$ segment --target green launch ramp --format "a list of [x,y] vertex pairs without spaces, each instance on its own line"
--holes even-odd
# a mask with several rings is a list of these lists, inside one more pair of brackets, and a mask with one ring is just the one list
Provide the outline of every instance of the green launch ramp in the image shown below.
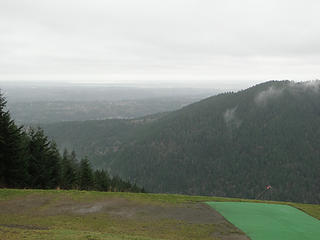
[[320,221],[295,208],[285,205],[268,204],[258,203],[234,202],[208,202],[207,204],[222,214],[226,219],[244,232],[253,240],[320,240]]

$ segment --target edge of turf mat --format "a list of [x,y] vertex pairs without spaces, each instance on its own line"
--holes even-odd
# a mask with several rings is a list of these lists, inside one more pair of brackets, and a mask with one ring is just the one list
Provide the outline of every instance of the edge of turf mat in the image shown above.
[[252,240],[320,240],[320,221],[293,207],[286,205],[259,203],[237,202],[205,202],[210,206],[223,215],[227,220],[247,234]]

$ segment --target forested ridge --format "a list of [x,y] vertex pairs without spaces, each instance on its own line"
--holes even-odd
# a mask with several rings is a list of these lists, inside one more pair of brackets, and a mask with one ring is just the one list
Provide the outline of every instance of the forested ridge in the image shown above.
[[145,183],[146,188],[158,192],[176,192],[194,194],[204,194],[233,197],[255,198],[265,185],[270,183],[273,187],[272,199],[279,200],[310,202],[320,203],[320,101],[319,82],[297,84],[287,81],[281,82],[269,82],[235,93],[229,93],[218,95],[187,107],[164,117],[155,125],[150,135],[139,139],[133,144],[124,146],[113,161],[111,168],[125,176]]
[[[231,92],[217,95],[187,106],[182,109],[162,116],[144,124],[134,131],[128,130],[131,135],[127,138],[118,136],[114,131],[111,135],[121,140],[116,149],[100,154],[100,161],[104,161],[112,172],[143,185],[148,191],[223,196],[231,197],[254,198],[269,184],[273,187],[271,199],[278,200],[319,203],[320,199],[320,98],[319,81],[303,83],[296,83],[289,81],[271,81],[237,92]],[[103,146],[103,138],[94,145]],[[100,134],[108,138],[108,130]],[[103,124],[98,120],[96,124]],[[80,133],[73,132],[74,136]],[[92,146],[91,151],[96,148]]]
[[9,112],[6,108],[6,100],[0,92],[0,187],[4,188],[22,188],[53,189],[57,188],[66,189],[94,190],[103,191],[128,191],[139,192],[144,191],[136,185],[124,180],[117,176],[111,177],[106,170],[93,170],[89,162],[88,158],[77,159],[76,155],[74,151],[70,153],[66,150],[60,154],[55,143],[47,138],[42,129],[39,129],[18,127],[12,119]]

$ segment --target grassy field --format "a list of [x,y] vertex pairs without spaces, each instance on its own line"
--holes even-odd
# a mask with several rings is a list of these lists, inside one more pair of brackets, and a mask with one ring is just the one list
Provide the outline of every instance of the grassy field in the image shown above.
[[[214,201],[248,201],[250,200],[165,194],[144,194],[122,193],[75,191],[45,190],[24,190],[0,189],[0,240],[23,239],[64,239],[71,240],[75,239],[92,240],[106,239],[111,240],[146,240],[169,239],[181,240],[188,239],[244,240],[248,239],[243,233],[228,222],[218,213],[203,202]],[[277,202],[268,203],[287,204],[300,209],[312,216],[320,219],[320,205]]]

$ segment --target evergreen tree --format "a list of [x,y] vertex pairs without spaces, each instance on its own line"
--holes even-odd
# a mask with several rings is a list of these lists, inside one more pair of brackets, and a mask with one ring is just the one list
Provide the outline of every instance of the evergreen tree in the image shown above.
[[5,109],[6,105],[6,101],[1,92],[0,93],[0,186],[5,187],[24,187],[26,184],[25,180],[27,179],[27,168],[25,156],[26,156],[24,141],[24,135],[21,129],[21,127],[17,127],[14,122],[11,118],[9,112]]
[[40,188],[44,189],[53,188],[57,187],[60,179],[60,156],[55,144],[49,141],[47,137],[44,135],[43,130],[39,129],[35,130],[30,128],[29,133],[29,137],[30,137],[28,145],[29,156],[28,161],[28,169],[30,177],[29,182],[30,187],[35,188]]
[[79,186],[81,190],[91,190],[93,187],[93,183],[94,183],[93,179],[93,175],[92,170],[90,166],[89,161],[87,158],[85,158],[81,160],[80,165],[80,170],[79,168],[80,173]]
[[63,155],[61,165],[61,185],[60,183],[61,188],[66,189],[72,189],[76,188],[77,180],[77,170],[75,165],[73,161],[73,156],[68,154],[68,151],[65,149],[63,153]]
[[110,185],[111,181],[109,175],[103,170],[96,170],[94,173],[94,186],[95,190],[100,191],[108,191],[110,189]]
[[61,177],[61,164],[60,166],[61,160],[61,156],[57,147],[56,143],[52,141],[50,141],[49,149],[47,159],[48,159],[47,164],[47,174],[49,181],[47,182],[48,188],[56,188],[59,184]]
[[75,174],[74,179],[73,186],[74,184],[73,188],[79,188],[80,174],[80,163],[76,156],[76,154],[74,150],[71,152],[70,159],[71,166],[74,170],[74,174]]

